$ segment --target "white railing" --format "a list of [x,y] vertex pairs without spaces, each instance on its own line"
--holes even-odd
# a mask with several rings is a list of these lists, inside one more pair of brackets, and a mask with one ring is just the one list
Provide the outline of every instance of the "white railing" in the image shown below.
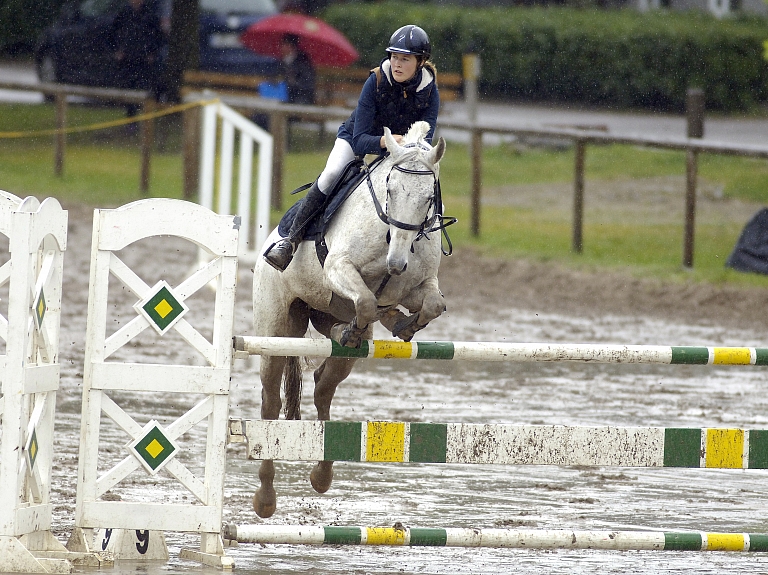
[[[240,236],[238,254],[240,260],[246,263],[255,262],[259,251],[270,231],[270,204],[272,180],[273,139],[270,134],[222,102],[214,102],[203,107],[199,188],[199,204],[220,214],[238,214],[241,219]],[[255,205],[252,198],[254,143],[258,144],[257,191]],[[233,195],[234,172],[237,161],[237,193]],[[236,139],[240,143],[237,155],[235,149]]]

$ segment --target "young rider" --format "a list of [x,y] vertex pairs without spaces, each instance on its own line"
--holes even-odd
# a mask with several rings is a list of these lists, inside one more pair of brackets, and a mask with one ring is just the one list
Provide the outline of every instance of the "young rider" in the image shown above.
[[416,25],[407,25],[400,28],[392,35],[387,49],[388,55],[371,74],[364,85],[356,107],[349,118],[340,126],[335,143],[324,169],[302,201],[287,237],[270,246],[263,256],[267,262],[280,271],[285,270],[301,240],[303,230],[325,203],[328,195],[334,191],[334,184],[349,162],[369,154],[386,154],[383,128],[388,126],[398,144],[413,122],[425,120],[431,128],[426,138],[431,143],[436,125],[440,102],[436,81],[436,69],[430,61],[431,47],[426,31]]

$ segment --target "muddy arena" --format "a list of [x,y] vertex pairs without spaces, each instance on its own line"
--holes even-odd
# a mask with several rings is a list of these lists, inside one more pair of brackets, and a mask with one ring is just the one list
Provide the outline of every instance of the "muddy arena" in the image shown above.
[[[314,492],[309,483],[310,463],[277,462],[278,511],[268,520],[258,519],[250,501],[258,482],[258,462],[246,460],[242,443],[228,446],[228,473],[225,488],[224,522],[234,524],[357,525],[436,527],[687,531],[768,533],[768,472],[757,470],[673,469],[359,463],[336,463],[333,487],[324,496]],[[548,425],[768,428],[768,373],[765,368],[722,366],[602,365],[569,363],[529,364],[390,360],[364,360],[338,389],[332,410],[332,419]],[[537,262],[487,260],[460,248],[451,258],[444,258],[439,277],[449,310],[416,337],[425,340],[736,346],[766,347],[768,329],[762,312],[768,303],[764,290],[642,280],[612,273],[591,273]],[[436,574],[491,573],[592,574],[665,572],[671,574],[768,573],[768,556],[750,553],[663,551],[540,550],[248,545],[228,547],[238,573],[415,573]],[[69,244],[65,255],[61,334],[61,386],[58,394],[53,483],[54,533],[65,544],[74,526],[82,380],[86,325],[92,210],[67,205],[69,212]],[[173,285],[196,262],[196,247],[178,239],[139,243],[124,254],[125,261],[146,273],[148,284],[163,278]],[[232,417],[258,419],[260,410],[258,359],[236,360],[229,403]],[[170,501],[186,497],[162,474],[149,479],[140,470],[106,494],[116,500]],[[118,563],[112,573],[198,573],[211,571],[177,557],[180,547],[196,547],[200,536],[168,532],[166,536],[171,557],[169,564],[144,567]],[[143,394],[122,399],[137,418],[168,421],[190,407]],[[243,269],[238,284],[235,333],[250,335],[252,286],[248,269]],[[101,457],[105,467],[123,458],[126,436],[113,425],[104,431]],[[168,361],[169,353],[149,336],[130,349],[134,361]],[[114,301],[114,323],[130,320],[133,302],[129,295]],[[303,418],[314,419],[311,372],[305,372]],[[197,426],[183,438],[182,447],[204,442],[205,426]],[[194,361],[179,347],[169,361]],[[191,453],[184,462],[194,471],[203,465]],[[374,337],[389,337],[382,329]]]

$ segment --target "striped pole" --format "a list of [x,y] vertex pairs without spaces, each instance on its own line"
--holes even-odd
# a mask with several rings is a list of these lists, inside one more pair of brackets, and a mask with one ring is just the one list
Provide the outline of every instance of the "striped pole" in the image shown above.
[[237,356],[252,355],[400,359],[427,359],[518,362],[548,362],[567,361],[601,363],[691,364],[702,365],[768,365],[768,348],[631,345],[521,343],[483,342],[406,342],[390,340],[367,340],[362,342],[360,348],[345,347],[332,340],[322,338],[292,338],[237,336],[233,339]]
[[596,531],[447,528],[412,528],[401,526],[387,527],[330,526],[278,525],[226,525],[222,533],[224,538],[242,543],[273,544],[406,546],[473,547],[544,549],[658,550],[691,551],[739,551],[768,552],[768,534],[729,533],[638,531]]
[[752,430],[717,428],[605,427],[454,423],[303,421],[229,419],[229,442],[247,443],[248,458],[304,461],[406,462],[468,464],[652,467],[673,467],[739,469],[768,469],[768,430]]

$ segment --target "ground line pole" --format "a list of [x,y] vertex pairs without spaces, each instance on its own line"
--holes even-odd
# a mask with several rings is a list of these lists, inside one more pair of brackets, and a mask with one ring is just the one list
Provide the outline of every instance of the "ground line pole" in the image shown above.
[[583,220],[584,198],[584,168],[586,148],[586,141],[579,139],[575,139],[574,177],[573,221],[572,244],[572,251],[581,254],[583,250]]

